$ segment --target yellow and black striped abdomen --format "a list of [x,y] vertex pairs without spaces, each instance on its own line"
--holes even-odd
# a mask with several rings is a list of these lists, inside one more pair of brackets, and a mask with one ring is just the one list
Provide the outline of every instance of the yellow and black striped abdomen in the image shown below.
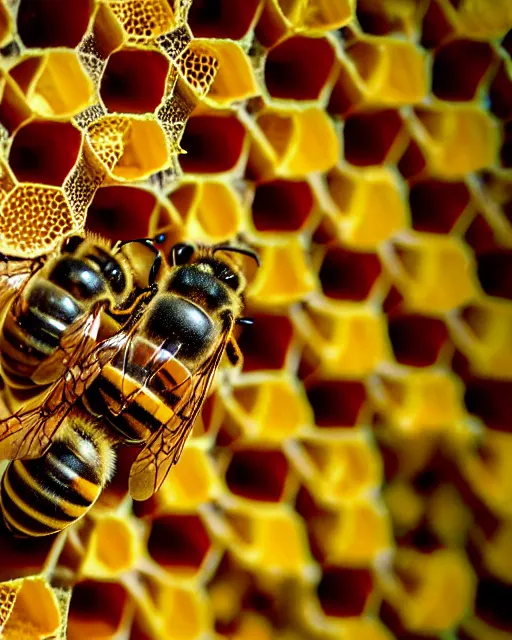
[[64,428],[66,432],[63,438],[52,443],[47,451],[41,458],[30,460],[16,460],[10,463],[2,478],[0,489],[0,506],[5,524],[14,535],[26,537],[36,537],[50,535],[66,528],[85,515],[100,495],[106,482],[110,476],[113,463],[113,452],[99,430],[95,434],[93,424],[84,425],[83,421],[71,419]]

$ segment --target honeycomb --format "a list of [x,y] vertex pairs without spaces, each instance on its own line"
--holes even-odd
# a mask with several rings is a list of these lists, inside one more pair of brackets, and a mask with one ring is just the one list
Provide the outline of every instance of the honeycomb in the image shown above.
[[179,463],[153,499],[133,504],[126,492],[131,450],[121,452],[117,475],[90,514],[65,537],[24,542],[3,535],[0,545],[0,634],[1,638],[281,640],[503,640],[512,636],[512,434],[512,92],[512,6],[508,0],[4,0],[0,5],[0,252],[31,258],[51,251],[62,236],[85,228],[121,240],[166,232],[166,248],[179,239],[215,243],[241,237],[259,250],[262,267],[249,275],[247,312],[255,321],[238,336],[245,362],[241,371],[222,370]]

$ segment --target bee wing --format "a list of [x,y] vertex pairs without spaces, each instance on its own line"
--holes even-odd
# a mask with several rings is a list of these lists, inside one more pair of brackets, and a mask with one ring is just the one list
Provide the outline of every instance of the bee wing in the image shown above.
[[64,332],[59,349],[60,355],[66,363],[65,373],[49,387],[42,400],[38,397],[28,403],[10,417],[0,422],[0,459],[21,459],[36,458],[43,455],[59,427],[72,408],[74,404],[99,374],[102,368],[120,351],[125,347],[134,328],[129,331],[122,331],[97,344],[97,339],[103,303],[98,303],[93,309],[92,313],[79,319]]
[[0,308],[1,310],[15,294],[24,287],[34,273],[40,269],[42,265],[41,261],[32,259],[22,260],[1,258],[0,261]]
[[167,476],[171,467],[179,461],[186,441],[207,396],[208,392],[225,350],[232,328],[233,322],[230,318],[230,323],[220,335],[217,346],[212,354],[191,378],[188,391],[173,409],[173,417],[160,429],[153,434],[146,445],[138,455],[131,468],[129,482],[130,493],[133,498],[140,501],[150,498],[160,487]]

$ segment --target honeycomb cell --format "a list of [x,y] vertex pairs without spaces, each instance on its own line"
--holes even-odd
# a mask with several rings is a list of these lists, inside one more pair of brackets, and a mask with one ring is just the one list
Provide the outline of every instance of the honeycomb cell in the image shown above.
[[411,211],[413,228],[418,231],[446,234],[450,232],[467,209],[470,202],[470,194],[465,182],[450,182],[431,179],[417,181],[411,188],[409,195],[409,202]]
[[331,247],[325,254],[319,273],[319,277],[324,295],[335,300],[362,301],[369,297],[371,291],[381,272],[381,266],[377,254],[351,251],[342,247]]
[[249,58],[240,45],[234,42],[225,42],[219,41],[211,45],[218,63],[218,70],[208,95],[209,100],[220,106],[228,105],[234,101],[247,99],[259,94],[259,87]]
[[381,168],[359,171],[344,171],[336,169],[327,174],[327,183],[330,195],[340,211],[340,229],[345,241],[351,245],[360,249],[377,247],[407,225],[408,217],[403,201],[402,188],[394,172]]
[[221,491],[216,470],[211,460],[200,444],[189,442],[185,448],[180,461],[155,497],[157,513],[168,513],[172,511],[190,511],[218,497]]
[[334,435],[330,441],[324,435],[321,442],[311,438],[300,442],[301,450],[296,450],[291,460],[297,470],[304,478],[304,483],[309,487],[312,494],[320,501],[331,506],[340,505],[353,501],[365,496],[381,483],[382,470],[378,453],[370,443],[363,437],[355,435],[350,440],[339,442]]
[[469,101],[478,98],[495,57],[492,47],[487,43],[463,39],[453,40],[442,46],[436,51],[433,64],[432,89],[435,96],[442,100],[451,101]]
[[466,386],[465,397],[465,403],[468,411],[477,416],[490,428],[502,431],[506,431],[512,417],[512,410],[508,401],[509,395],[512,391],[512,383],[509,381],[480,378],[476,378],[469,381]]
[[319,100],[330,82],[335,68],[335,55],[333,47],[327,39],[311,38],[299,35],[290,38],[280,43],[270,51],[265,62],[265,85],[271,97],[282,100],[291,100],[310,101]]
[[489,115],[478,107],[449,105],[442,108],[417,108],[418,125],[413,133],[425,156],[432,174],[446,179],[463,177],[465,174],[483,169],[494,164],[498,155],[499,135],[496,123]]
[[180,157],[180,163],[185,173],[202,174],[223,173],[235,170],[241,159],[246,145],[246,132],[242,123],[233,115],[221,115],[217,116],[213,115],[197,115],[188,120],[181,143],[186,155]]
[[400,549],[397,554],[395,568],[398,580],[392,593],[387,594],[393,605],[397,610],[404,626],[409,632],[430,633],[436,634],[451,629],[458,624],[472,605],[475,592],[475,578],[469,563],[464,554],[456,550],[442,549],[429,554],[422,554],[410,549]]
[[448,325],[453,341],[470,360],[472,369],[475,374],[484,377],[495,377],[497,370],[501,378],[510,378],[512,374],[511,358],[512,352],[511,310],[508,302],[497,299],[488,298],[485,302],[469,306],[463,309],[460,317],[449,318]]
[[122,574],[132,570],[138,562],[142,551],[136,524],[125,517],[105,514],[97,518],[88,543],[86,552],[81,564],[81,574],[85,577],[90,577],[95,579],[112,580],[118,579]]
[[381,0],[360,0],[357,4],[357,9],[356,14],[359,25],[364,32],[381,36],[400,32],[404,32],[409,35],[415,29],[419,16],[420,10],[416,3],[409,0],[400,4],[389,5]]
[[372,110],[356,112],[349,115],[345,122],[343,133],[345,159],[352,165],[359,167],[377,165],[396,160],[403,154],[405,141],[402,121],[397,111],[387,109],[385,110]]
[[315,106],[292,113],[280,110],[265,111],[257,117],[256,122],[264,136],[266,145],[270,145],[270,149],[259,152],[269,156],[263,160],[258,158],[253,143],[252,156],[249,160],[249,169],[259,177],[278,175],[293,177],[305,176],[313,172],[328,170],[338,162],[340,155],[340,142],[332,123],[324,111]]
[[19,128],[13,137],[9,153],[9,160],[10,166],[16,178],[21,182],[31,182],[57,186],[61,186],[64,180],[76,162],[81,144],[81,133],[69,122],[41,121],[34,120]]
[[461,32],[470,37],[485,39],[499,38],[505,35],[509,31],[512,20],[512,11],[507,0],[500,0],[492,5],[485,2],[473,2],[470,0],[464,0],[455,3],[454,19],[457,23],[457,26]]
[[164,55],[156,51],[144,50],[133,48],[126,48],[114,52],[109,58],[101,80],[100,94],[104,104],[110,112],[131,113],[141,114],[155,111],[164,97],[166,79],[169,69],[169,62]]
[[446,12],[446,3],[442,0],[432,0],[426,9],[421,27],[421,45],[428,49],[434,49],[453,34],[454,28]]
[[414,104],[422,102],[428,93],[427,62],[425,52],[420,48],[407,41],[399,39],[367,38],[351,43],[346,50],[348,56],[353,63],[363,83],[365,96],[367,100],[391,106],[399,106],[405,104]]
[[77,46],[85,33],[95,6],[95,0],[79,0],[72,4],[55,2],[49,3],[42,0],[20,0],[16,19],[18,33],[25,46],[29,48],[40,48],[63,47],[73,48]]
[[92,36],[95,55],[94,57],[98,58],[102,61],[106,60],[110,54],[116,50],[121,48],[124,42],[125,36],[123,29],[117,20],[111,8],[112,3],[107,4],[100,4],[95,15],[92,31]]
[[268,502],[278,502],[282,500],[286,487],[286,482],[289,471],[287,459],[281,451],[264,449],[236,449],[233,453],[225,474],[225,479],[228,489],[235,495],[248,500]]
[[248,0],[242,4],[231,0],[196,0],[192,4],[189,12],[188,21],[189,27],[196,38],[214,38],[234,40],[240,40],[248,33],[258,16],[261,3],[260,0]]
[[185,576],[197,575],[201,568],[206,562],[213,549],[209,535],[200,518],[196,515],[177,514],[157,517],[153,522],[147,545],[148,551],[153,560],[170,574]]
[[434,365],[443,355],[450,346],[449,341],[449,334],[445,324],[440,319],[414,314],[405,314],[391,317],[388,322],[388,331],[395,359],[400,364],[417,367],[426,367]]
[[56,247],[64,236],[81,230],[67,204],[62,190],[56,187],[27,184],[17,186],[10,192],[2,203],[2,215],[0,219],[0,235],[2,239],[0,250],[7,255],[27,258],[39,256],[47,253]]
[[[371,566],[382,554],[390,551],[394,545],[392,528],[388,513],[381,503],[371,500],[362,499],[339,503],[336,511],[323,513],[308,518],[309,531],[312,548],[318,561],[325,564],[330,564],[352,566]],[[318,495],[319,501],[322,496]]]
[[371,309],[359,308],[358,304],[347,303],[343,308],[310,304],[293,314],[294,321],[303,340],[317,355],[321,361],[320,372],[328,376],[342,376],[355,377],[369,374],[381,363],[391,357],[387,342],[385,321]]
[[241,226],[244,214],[240,200],[234,190],[223,181],[206,180],[199,183],[182,181],[180,186],[169,194],[169,199],[175,207],[184,221],[187,234],[199,241],[214,242],[227,241],[237,236]]
[[92,104],[94,99],[94,89],[93,84],[80,63],[76,54],[73,50],[59,49],[50,49],[43,54],[39,55],[40,65],[31,79],[26,74],[26,67],[22,74],[26,83],[25,96],[27,103],[34,112],[43,117],[56,117],[63,118],[75,115]]
[[127,612],[128,595],[125,589],[117,582],[99,582],[87,580],[76,585],[73,590],[70,607],[67,639],[72,640],[78,640],[85,637],[92,638],[112,638],[124,628],[127,622]]
[[157,637],[188,639],[199,638],[209,632],[212,626],[211,615],[204,593],[191,585],[170,584],[161,587],[158,592],[157,603],[157,610],[160,614],[161,626]]
[[324,380],[320,379],[309,382],[306,388],[308,399],[314,414],[315,424],[322,428],[344,428],[357,426],[367,411],[367,398],[364,384],[357,380]]
[[316,280],[307,261],[302,248],[300,239],[295,237],[285,243],[273,246],[265,246],[261,253],[262,266],[250,286],[247,295],[249,301],[257,300],[259,304],[266,306],[279,306],[301,301],[316,288]]
[[109,7],[123,29],[129,40],[139,41],[155,38],[167,32],[176,24],[185,18],[182,13],[183,5],[190,3],[176,2],[173,10],[165,0],[146,0],[142,2],[138,0],[109,0]]
[[281,442],[282,439],[296,435],[313,423],[311,411],[306,399],[303,388],[297,382],[286,377],[277,375],[269,378],[264,386],[250,382],[242,383],[234,388],[232,397],[224,400],[232,417],[240,422],[244,431],[250,436],[259,437],[268,442],[274,441]]
[[252,218],[255,229],[260,232],[295,232],[301,230],[307,221],[312,211],[314,202],[312,190],[308,182],[300,181],[276,180],[258,184],[255,190],[252,206]]
[[21,640],[37,637],[38,638],[60,637],[65,633],[66,621],[61,618],[60,601],[65,599],[66,595],[58,590],[54,590],[43,577],[36,576],[0,583],[0,627],[6,640],[17,638]]
[[464,431],[465,413],[463,407],[463,390],[459,380],[446,373],[424,369],[426,370],[409,371],[401,376],[386,376],[381,379],[382,386],[380,390],[385,397],[386,413],[389,417],[390,422],[398,427],[401,431],[412,433],[418,431],[436,432],[441,433],[446,432],[450,435],[456,435],[459,430]]
[[279,370],[285,368],[288,353],[293,336],[293,327],[288,317],[281,315],[257,313],[253,313],[254,323],[250,330],[243,333],[239,340],[239,344],[244,356],[243,372],[247,372],[263,370]]
[[157,207],[157,199],[151,191],[137,187],[112,185],[103,187],[98,190],[88,210],[87,225],[89,230],[111,239],[127,240],[146,237],[151,226],[151,219]]
[[231,510],[225,514],[227,523],[232,531],[230,550],[240,561],[244,565],[252,568],[257,567],[265,574],[276,577],[303,578],[309,577],[314,569],[302,521],[296,513],[285,505],[268,505],[265,510]]
[[[340,28],[347,24],[354,17],[354,3],[350,0],[340,0],[339,2],[333,3],[328,0],[311,0],[308,2],[297,5],[300,9],[295,20],[305,31],[310,32],[333,30]],[[282,3],[283,9],[286,5],[286,2]]]
[[404,244],[397,244],[396,263],[394,257],[387,265],[411,310],[428,314],[448,311],[466,303],[477,295],[473,275],[473,261],[466,248],[454,237],[437,235],[431,236],[424,235]]
[[360,569],[340,567],[327,567],[323,569],[322,576],[317,588],[317,593],[321,608],[327,616],[344,617],[355,617],[363,614],[374,588],[374,582],[371,572],[365,569]]
[[486,294],[492,296],[512,300],[512,251],[501,250],[503,251],[486,252],[481,254],[477,257],[477,272],[480,283]]

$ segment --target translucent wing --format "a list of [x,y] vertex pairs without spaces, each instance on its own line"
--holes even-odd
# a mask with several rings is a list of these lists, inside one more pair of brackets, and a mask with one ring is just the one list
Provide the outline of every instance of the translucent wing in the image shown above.
[[129,482],[130,495],[136,500],[145,500],[149,498],[158,490],[168,474],[171,467],[179,461],[183,448],[206,398],[210,387],[223,355],[231,332],[233,322],[231,318],[229,324],[220,336],[215,350],[193,376],[188,391],[174,408],[172,418],[159,430],[153,434],[132,465]]
[[10,259],[0,256],[0,312],[8,302],[18,291],[22,290],[25,285],[30,279],[34,273],[42,267],[43,262],[39,260],[26,260]]
[[83,317],[69,327],[62,337],[59,352],[66,365],[65,373],[48,389],[42,399],[36,398],[23,407],[6,420],[0,421],[0,459],[21,459],[36,458],[42,456],[49,445],[56,432],[78,399],[92,383],[107,363],[124,348],[136,326],[127,331],[123,330],[98,344],[97,339],[103,303],[98,303],[91,314]]

